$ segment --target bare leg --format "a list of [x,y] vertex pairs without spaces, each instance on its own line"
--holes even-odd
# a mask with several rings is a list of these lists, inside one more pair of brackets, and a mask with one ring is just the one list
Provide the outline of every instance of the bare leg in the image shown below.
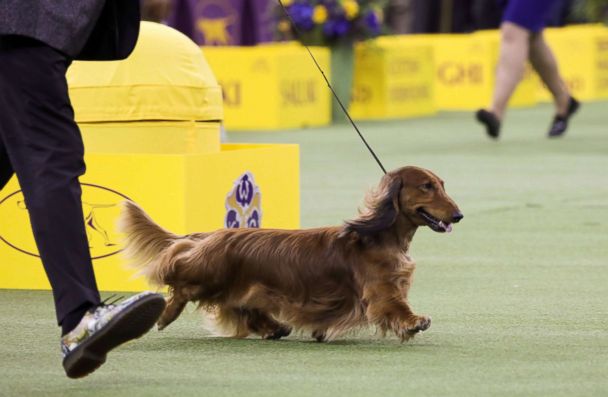
[[525,69],[525,63],[529,57],[530,39],[530,32],[527,30],[515,24],[508,22],[504,22],[501,26],[501,45],[499,61],[496,72],[496,83],[493,97],[492,104],[489,110],[500,120],[503,118],[508,102],[516,87],[523,77]]
[[533,66],[553,96],[556,109],[556,114],[560,116],[567,116],[570,95],[565,83],[560,75],[557,63],[553,53],[547,44],[541,31],[541,33],[531,35],[530,44],[530,60]]

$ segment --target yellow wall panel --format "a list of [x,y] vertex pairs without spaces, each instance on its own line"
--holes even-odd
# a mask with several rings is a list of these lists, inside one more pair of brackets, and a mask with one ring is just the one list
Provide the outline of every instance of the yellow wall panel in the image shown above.
[[487,106],[491,95],[493,76],[493,65],[492,56],[495,52],[493,44],[486,40],[476,39],[469,35],[436,35],[431,38],[435,49],[435,90],[437,107],[442,110],[469,110]]
[[[246,130],[277,129],[327,125],[330,121],[330,94],[322,77],[318,72],[304,47],[291,43],[283,43],[249,47],[203,47],[203,53],[211,65],[223,90],[224,98],[224,122],[227,129]],[[314,46],[312,50],[323,69],[329,72],[330,56],[329,49]]]
[[433,47],[429,44],[420,44],[410,43],[409,36],[393,36],[365,42],[355,46],[355,64],[353,88],[353,96],[350,108],[353,117],[359,119],[374,119],[411,117],[431,114],[436,112],[434,97]]

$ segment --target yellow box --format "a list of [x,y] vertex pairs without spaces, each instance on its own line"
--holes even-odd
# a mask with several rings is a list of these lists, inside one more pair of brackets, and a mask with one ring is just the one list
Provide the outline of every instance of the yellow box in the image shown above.
[[[595,100],[608,98],[608,29],[600,25],[584,25],[564,28],[546,29],[545,36],[558,61],[560,72],[572,94],[578,99],[587,100]],[[544,101],[551,101],[552,97],[538,77],[538,96]]]
[[215,153],[220,151],[220,135],[218,122],[170,121],[143,121],[129,124],[126,134],[124,124],[116,122],[96,123],[81,123],[81,127],[86,132],[82,135],[86,149],[93,148],[96,153],[127,153],[190,154]]
[[[215,230],[224,227],[227,213],[234,203],[233,192],[236,182],[247,172],[259,194],[249,207],[238,208],[244,218],[257,210],[261,212],[261,227],[294,229],[299,226],[299,150],[297,145],[243,145],[223,145],[220,152],[203,154],[158,154],[140,153],[118,154],[90,154],[86,155],[87,173],[81,179],[83,186],[83,207],[90,247],[99,289],[111,291],[136,291],[150,288],[142,278],[132,278],[133,271],[124,268],[124,260],[119,253],[121,238],[114,227],[119,213],[119,203],[126,198],[136,201],[161,225],[177,233]],[[0,288],[48,289],[49,285],[39,259],[29,224],[29,219],[17,181],[14,177],[0,194]]]
[[374,119],[408,117],[432,114],[436,112],[434,97],[434,91],[433,47],[429,44],[411,43],[408,36],[391,36],[363,42],[355,47],[355,65],[353,87],[353,96],[350,106],[351,115],[357,119]]
[[[297,145],[230,144],[220,146],[220,122],[222,115],[221,90],[199,47],[184,35],[164,25],[143,22],[137,47],[127,60],[118,62],[75,62],[67,73],[71,99],[86,148],[87,173],[81,178],[85,226],[99,288],[103,290],[140,290],[148,288],[144,280],[132,278],[132,271],[124,268],[123,258],[119,255],[121,239],[115,228],[121,201],[130,199],[140,204],[160,224],[178,234],[232,227],[299,228],[299,150]],[[30,228],[27,209],[17,181],[13,179],[0,193],[0,288],[49,289]]]
[[[308,126],[322,126],[330,123],[330,93],[324,81],[304,47],[293,43],[282,43],[248,47],[203,47],[203,53],[214,71],[224,93],[224,122],[227,129],[248,130],[296,128]],[[328,48],[312,47],[312,51],[329,79],[330,55]]]

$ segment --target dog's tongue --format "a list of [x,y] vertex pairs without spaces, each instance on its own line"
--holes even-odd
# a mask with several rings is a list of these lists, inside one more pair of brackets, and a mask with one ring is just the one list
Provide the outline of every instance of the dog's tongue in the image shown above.
[[439,224],[440,227],[443,228],[446,233],[450,233],[452,230],[452,225],[450,224],[445,224],[444,222],[440,221]]

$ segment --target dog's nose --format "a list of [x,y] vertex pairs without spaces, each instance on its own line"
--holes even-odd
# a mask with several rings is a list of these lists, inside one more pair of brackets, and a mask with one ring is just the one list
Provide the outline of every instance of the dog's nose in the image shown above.
[[452,219],[454,223],[456,223],[463,219],[464,215],[460,212],[459,211],[454,213]]

